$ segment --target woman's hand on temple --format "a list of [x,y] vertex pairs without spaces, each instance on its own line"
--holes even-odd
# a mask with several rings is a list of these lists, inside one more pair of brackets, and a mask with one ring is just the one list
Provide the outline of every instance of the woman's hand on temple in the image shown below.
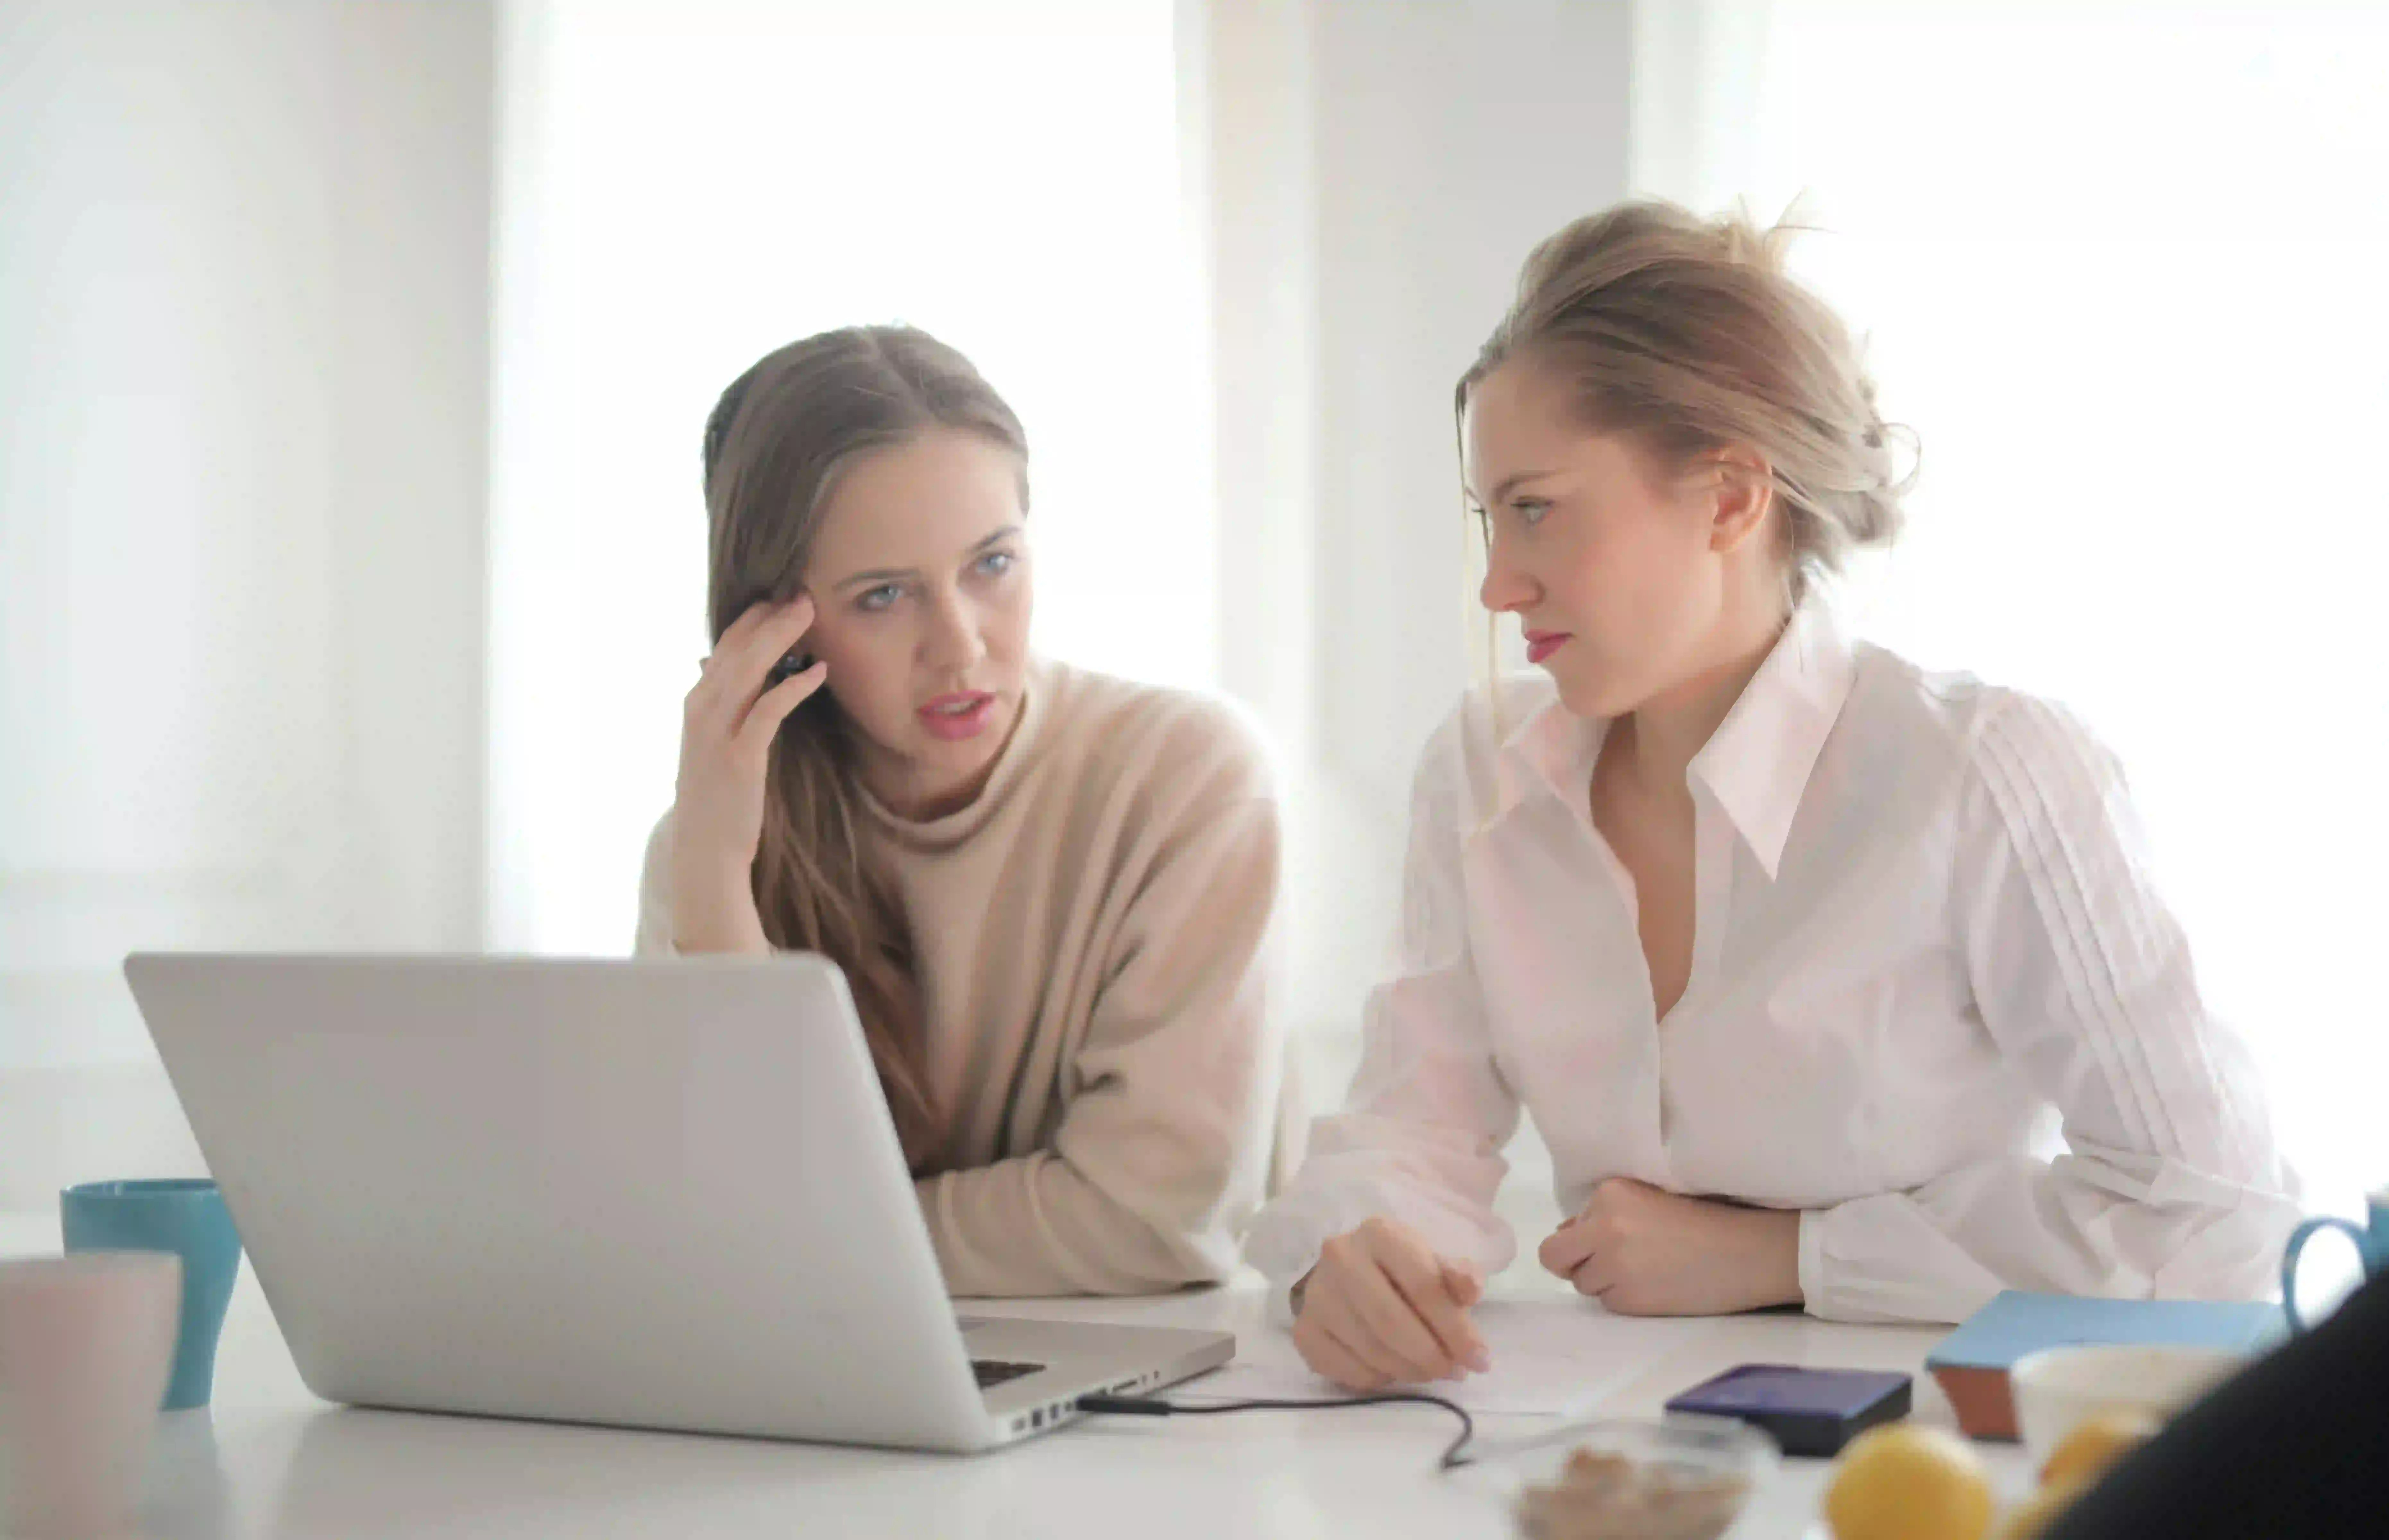
[[1483,1370],[1490,1367],[1489,1354],[1467,1312],[1482,1297],[1483,1280],[1473,1267],[1439,1256],[1408,1228],[1380,1216],[1325,1242],[1317,1264],[1301,1284],[1293,1340],[1303,1359],[1315,1372],[1351,1391],[1373,1391],[1392,1384],[1455,1378],[1464,1369]]
[[1612,1178],[1598,1185],[1582,1211],[1543,1241],[1539,1257],[1545,1268],[1619,1314],[1662,1316],[1720,1315],[1800,1302],[1798,1212],[1754,1208],[1674,1194],[1629,1178]]
[[750,873],[760,838],[767,772],[773,742],[784,719],[824,685],[827,669],[821,663],[769,685],[771,668],[807,633],[816,615],[811,598],[800,595],[789,603],[753,605],[728,627],[686,697],[674,807],[671,882],[674,945],[683,951],[764,953],[771,949],[754,904]]

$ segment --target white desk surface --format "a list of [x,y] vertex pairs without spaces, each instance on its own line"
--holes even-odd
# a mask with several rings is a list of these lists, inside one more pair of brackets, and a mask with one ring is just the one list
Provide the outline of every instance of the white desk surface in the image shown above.
[[[1437,1407],[1397,1407],[1155,1419],[1100,1419],[987,1456],[967,1458],[333,1408],[306,1391],[246,1264],[221,1343],[213,1407],[161,1419],[143,1531],[162,1540],[466,1535],[519,1537],[932,1535],[958,1540],[1031,1535],[1243,1540],[1246,1536],[1501,1536],[1508,1516],[1482,1482],[1433,1469],[1456,1423]],[[1668,1396],[1737,1364],[1759,1360],[1915,1372],[1917,1419],[1953,1426],[1948,1404],[1920,1366],[1940,1330],[1839,1327],[1787,1315],[1709,1321],[1690,1340],[1675,1334],[1598,1415],[1654,1416]],[[1224,1288],[1145,1300],[969,1302],[970,1313],[1223,1327],[1242,1334],[1267,1330],[1257,1279]],[[1790,1459],[1733,1534],[1800,1536],[1812,1526],[1827,1465]],[[56,1251],[55,1215],[0,1216],[0,1256]],[[1981,1445],[2004,1490],[2020,1494],[2029,1477],[2013,1446]],[[1552,1419],[1479,1418],[1480,1437],[1497,1437],[1558,1426]],[[1557,1283],[1523,1270],[1496,1280],[1501,1294],[1558,1294]]]

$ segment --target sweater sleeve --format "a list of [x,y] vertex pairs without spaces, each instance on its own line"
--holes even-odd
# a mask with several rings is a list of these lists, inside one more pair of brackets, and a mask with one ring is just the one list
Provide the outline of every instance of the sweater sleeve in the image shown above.
[[640,957],[677,955],[673,942],[670,876],[673,816],[669,810],[658,821],[645,847],[638,897],[638,913],[632,948],[633,955]]
[[1156,810],[1161,824],[1139,842],[1154,853],[1114,878],[1132,885],[1104,957],[1102,981],[1067,1078],[1073,1088],[1050,1147],[980,1167],[936,1174],[915,1187],[950,1292],[963,1296],[1142,1292],[1227,1279],[1236,1267],[1242,1228],[1262,1200],[1269,1176],[1284,1046],[1268,1011],[1267,961],[1281,852],[1277,810],[1258,749],[1237,733],[1234,753],[1199,776],[1198,794]]
[[2051,1164],[2019,1154],[1990,1158],[1955,1169],[1913,1190],[1864,1198],[1803,1215],[1800,1272],[1810,1312],[1837,1319],[1961,1321],[2002,1288],[2124,1297],[2255,1299],[2271,1290],[2283,1241],[2299,1216],[2297,1181],[2276,1151],[2261,1080],[2242,1044],[2202,1001],[2183,933],[2155,891],[2118,767],[2082,728],[2046,704],[2017,696],[1986,722],[1961,824],[1955,883],[1963,950],[1984,1027],[2019,1075],[2060,1111],[2067,1151]]

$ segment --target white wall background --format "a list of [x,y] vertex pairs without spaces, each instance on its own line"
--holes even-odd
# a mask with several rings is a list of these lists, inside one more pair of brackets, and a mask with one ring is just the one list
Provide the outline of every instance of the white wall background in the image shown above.
[[505,6],[497,350],[498,430],[492,534],[492,941],[504,949],[604,953],[628,950],[645,837],[671,797],[681,699],[706,648],[699,433],[720,389],[771,348],[834,325],[902,319],[926,327],[968,353],[1021,415],[1029,438],[1041,647],[1053,655],[1137,677],[1209,686],[1218,677],[1214,520],[1204,453],[1196,253],[1182,212],[1170,0],[1035,0],[996,6],[949,0],[694,0],[681,5],[525,0]]
[[1925,437],[1913,540],[1855,596],[1885,641],[2071,699],[2127,756],[2218,1002],[2250,1029],[2281,1086],[2293,1144],[2328,1176],[2389,1177],[2370,1102],[2383,1068],[2368,975],[2389,726],[2365,585],[2383,554],[2360,461],[2389,401],[2389,322],[2375,281],[2388,146],[2377,7],[1900,6],[1724,0],[1348,5],[1326,0],[1040,0],[1026,6],[289,0],[18,0],[0,19],[0,1207],[68,1177],[189,1158],[115,965],[134,946],[623,948],[640,841],[670,793],[677,700],[703,647],[696,437],[718,388],[766,347],[850,319],[909,318],[950,336],[1016,401],[1034,438],[1043,643],[1097,667],[1227,690],[1255,704],[1280,742],[1291,807],[1293,1017],[1325,1048],[1314,1090],[1339,1092],[1360,1001],[1384,957],[1415,747],[1467,680],[1472,630],[1447,397],[1536,237],[1636,184],[1706,204],[1808,190],[1837,235],[1811,243],[1805,268],[1873,332],[1890,404]]
[[[1187,8],[1192,184],[1203,218],[1213,333],[1214,452],[1220,509],[1224,686],[1258,706],[1282,749],[1289,847],[1284,909],[1293,964],[1285,1010],[1312,1047],[1306,1088],[1315,1103],[1335,1104],[1357,1063],[1361,1004],[1391,954],[1412,775],[1421,745],[1477,670],[1470,647],[1483,639],[1460,496],[1450,391],[1513,293],[1517,264],[1533,242],[1577,213],[1622,197],[1627,183],[1630,6],[1539,3],[1356,6],[1327,0],[1217,0]],[[1502,1207],[1526,1232],[1551,1219],[1548,1156],[1530,1129],[1511,1149],[1514,1176]]]
[[1323,0],[1220,0],[1192,10],[1195,160],[1210,278],[1226,687],[1259,706],[1286,756],[1292,846],[1287,902],[1297,967],[1291,1012],[1326,1048],[1313,1092],[1341,1095],[1363,997],[1388,956],[1416,751],[1472,677],[1469,641],[1483,634],[1466,562],[1450,392],[1512,294],[1517,264],[1532,242],[1576,213],[1621,197],[1626,185],[1629,6],[1539,3],[1352,6]]
[[469,948],[479,939],[482,545],[492,28],[487,6],[19,1],[0,8],[0,1207],[47,1198],[57,1180],[193,1158],[117,966],[133,948]]

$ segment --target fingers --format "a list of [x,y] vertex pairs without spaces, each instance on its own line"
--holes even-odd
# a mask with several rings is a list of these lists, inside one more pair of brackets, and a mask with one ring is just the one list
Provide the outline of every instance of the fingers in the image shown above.
[[[1341,1240],[1342,1254],[1333,1255],[1346,1287],[1339,1292],[1339,1303],[1349,1310],[1356,1331],[1344,1332],[1345,1340],[1376,1365],[1409,1380],[1456,1377],[1464,1366],[1489,1365],[1489,1355],[1465,1312],[1442,1286],[1442,1260],[1419,1238],[1397,1223],[1378,1217]],[[1332,1316],[1326,1324],[1336,1328],[1339,1319]]]
[[1602,1253],[1596,1253],[1565,1277],[1579,1294],[1609,1303],[1606,1297],[1617,1281],[1617,1272],[1611,1257]]
[[784,618],[799,605],[807,606],[809,614],[811,601],[809,595],[800,592],[788,601],[762,601],[750,605],[736,617],[719,639],[714,649],[716,655],[745,650],[775,621]]
[[721,719],[726,731],[735,732],[763,689],[771,668],[802,638],[816,617],[815,605],[809,595],[801,594],[785,604],[752,605],[725,630],[687,699],[689,713]]
[[1315,1371],[1344,1389],[1359,1392],[1379,1391],[1391,1381],[1387,1375],[1371,1366],[1307,1311],[1295,1329],[1295,1343],[1306,1363]]
[[1417,1318],[1427,1327],[1446,1361],[1482,1371],[1489,1367],[1489,1354],[1463,1305],[1445,1285],[1445,1265],[1439,1257],[1406,1247],[1388,1247],[1379,1259],[1384,1271]]
[[1345,1280],[1323,1298],[1310,1301],[1306,1315],[1317,1310],[1321,1328],[1354,1354],[1366,1367],[1395,1381],[1426,1381],[1452,1374],[1453,1367],[1427,1330],[1382,1274],[1372,1267]]
[[828,667],[818,660],[809,668],[782,681],[759,697],[736,731],[741,749],[751,754],[767,754],[772,741],[787,716],[821,689],[826,679]]
[[1492,1355],[1468,1311],[1484,1297],[1484,1279],[1474,1266],[1440,1256],[1406,1228],[1380,1216],[1327,1241],[1301,1290],[1296,1326],[1311,1366],[1347,1386],[1457,1378],[1465,1368],[1488,1369]]
[[1318,1311],[1321,1323],[1369,1367],[1398,1380],[1432,1380],[1453,1372],[1455,1364],[1382,1269],[1379,1259],[1385,1252],[1417,1243],[1397,1226],[1373,1218],[1356,1230],[1326,1241],[1306,1294],[1305,1316]]
[[1594,1222],[1580,1217],[1563,1225],[1541,1243],[1538,1254],[1539,1264],[1555,1276],[1565,1279],[1571,1278],[1598,1250],[1599,1228]]
[[796,644],[819,617],[814,600],[808,594],[800,593],[787,603],[771,607],[749,638],[740,643],[741,654],[759,659],[765,669]]

